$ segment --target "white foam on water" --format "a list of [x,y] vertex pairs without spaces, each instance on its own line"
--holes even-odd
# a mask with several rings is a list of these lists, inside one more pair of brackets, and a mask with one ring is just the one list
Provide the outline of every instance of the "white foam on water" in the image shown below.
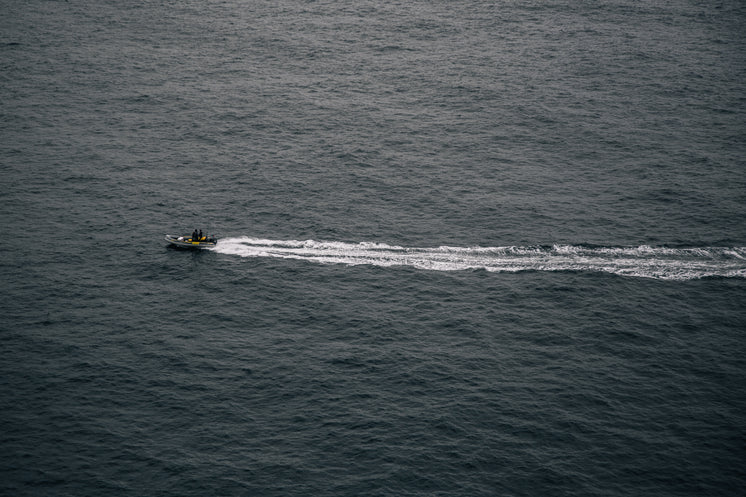
[[647,246],[629,247],[591,247],[579,245],[480,247],[405,247],[374,242],[351,243],[338,241],[292,240],[275,240],[246,237],[234,237],[220,240],[214,252],[249,257],[268,257],[303,260],[329,264],[388,266],[410,266],[422,269],[444,271],[482,269],[492,272],[544,271],[579,271],[606,272],[620,275],[672,280],[687,280],[708,277],[746,277],[746,247],[704,247],[676,248]]

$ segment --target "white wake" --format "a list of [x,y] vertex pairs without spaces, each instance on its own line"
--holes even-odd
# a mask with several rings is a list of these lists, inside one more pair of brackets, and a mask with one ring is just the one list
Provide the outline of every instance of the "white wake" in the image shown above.
[[245,257],[266,257],[303,260],[321,263],[354,265],[393,266],[410,266],[422,269],[448,271],[482,269],[493,272],[542,271],[582,271],[605,272],[621,275],[673,280],[686,280],[707,277],[746,277],[746,247],[708,247],[674,248],[645,246],[631,247],[588,247],[580,245],[562,245],[523,247],[514,246],[498,247],[455,247],[443,246],[435,248],[404,247],[370,242],[358,243],[259,239],[248,237],[221,238],[214,252]]

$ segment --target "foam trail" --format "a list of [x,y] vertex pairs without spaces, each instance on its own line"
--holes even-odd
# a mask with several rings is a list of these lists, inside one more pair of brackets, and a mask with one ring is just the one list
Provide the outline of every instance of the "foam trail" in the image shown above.
[[246,257],[270,257],[349,265],[410,266],[423,269],[445,271],[480,269],[496,272],[541,271],[581,271],[606,272],[620,275],[673,280],[685,280],[716,276],[746,278],[746,247],[708,247],[674,248],[645,246],[631,247],[592,247],[569,245],[519,247],[515,246],[497,247],[447,247],[428,248],[406,247],[368,242],[358,243],[261,239],[246,237],[221,239],[214,251]]

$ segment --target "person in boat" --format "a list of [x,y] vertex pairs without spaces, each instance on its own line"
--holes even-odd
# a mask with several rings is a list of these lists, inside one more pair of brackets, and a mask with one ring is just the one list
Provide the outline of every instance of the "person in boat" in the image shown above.
[[198,233],[196,229],[195,229],[192,234],[191,237],[192,241],[197,241],[198,239]]
[[199,241],[203,241],[204,239],[203,235],[202,230],[199,230],[198,239]]

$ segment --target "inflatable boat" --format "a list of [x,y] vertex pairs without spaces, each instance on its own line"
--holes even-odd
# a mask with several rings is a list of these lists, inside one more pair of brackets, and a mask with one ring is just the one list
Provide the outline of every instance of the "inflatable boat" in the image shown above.
[[174,246],[184,248],[211,248],[217,245],[218,240],[214,235],[208,236],[204,236],[198,239],[197,238],[193,239],[191,235],[184,235],[180,236],[174,235],[166,235],[165,240]]

